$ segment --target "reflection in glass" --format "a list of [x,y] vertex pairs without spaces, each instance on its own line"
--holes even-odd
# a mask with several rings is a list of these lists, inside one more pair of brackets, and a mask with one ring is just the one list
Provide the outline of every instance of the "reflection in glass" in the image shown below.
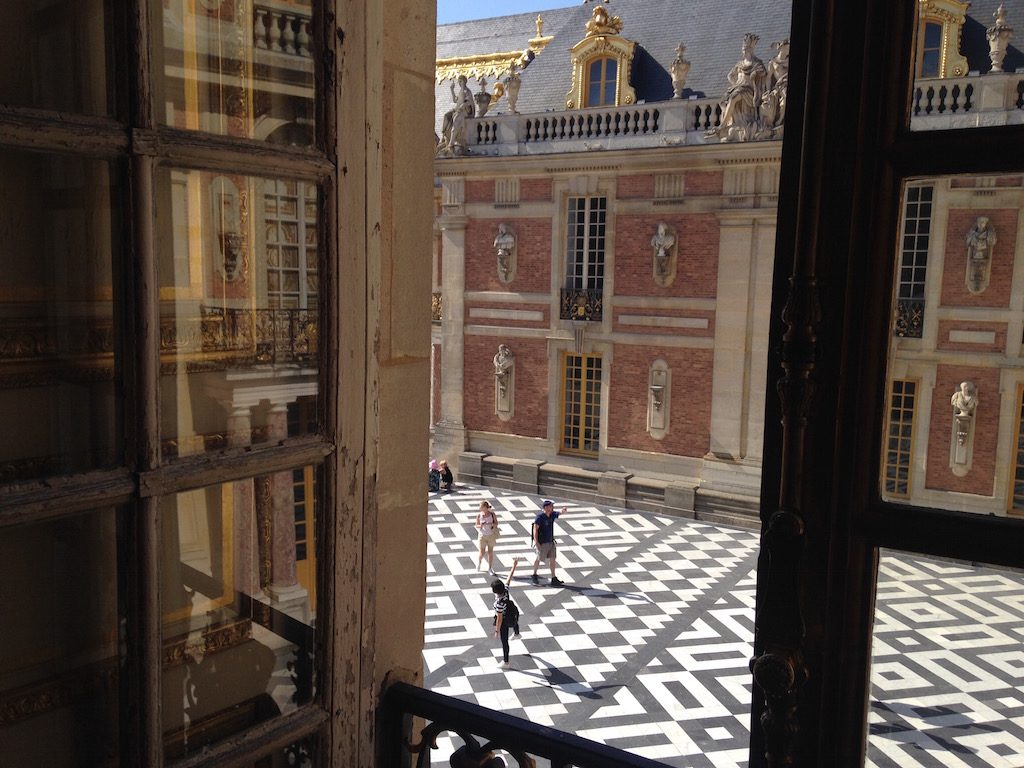
[[905,553],[883,552],[880,563],[873,642],[867,766],[883,767],[913,765],[1006,766],[1024,765],[1024,741],[1019,737],[1024,698],[1020,685],[1023,671],[1020,642],[1024,627],[1024,573],[982,565],[933,560]]
[[161,279],[161,408],[164,456],[179,457],[202,452],[267,443],[315,432],[318,367],[317,187],[294,180],[270,179],[195,171],[165,170],[159,178],[159,192],[170,217],[161,223],[159,263]]
[[113,104],[109,74],[113,70],[112,46],[108,44],[107,31],[109,20],[105,0],[20,0],[3,5],[3,22],[0,27],[0,104],[62,111],[90,115],[109,115]]
[[0,482],[114,466],[120,462],[121,448],[118,409],[115,400],[115,347],[112,264],[117,262],[120,238],[118,192],[111,168],[106,162],[5,149],[0,157],[0,410],[6,435],[19,437],[0,441]]
[[[180,757],[311,701],[315,693],[313,629],[316,607],[315,468],[305,467],[165,497],[160,506],[163,554],[161,596],[163,615],[163,707],[165,751],[168,758]],[[303,548],[298,548],[300,526]]]
[[1008,14],[1005,6],[997,0],[920,0],[916,4],[918,10],[914,64],[915,78],[911,94],[911,130],[938,130],[1024,123],[1024,78],[1017,74],[1024,65],[1024,54],[1015,46],[1010,44],[1014,37],[1013,27],[1024,25],[1024,18],[1008,18],[1015,11],[1019,14],[1022,6],[1016,3]]
[[119,615],[117,589],[118,577],[118,514],[113,510],[103,510],[34,525],[3,529],[0,542],[0,763],[61,768],[75,766],[113,766],[118,764],[118,725]]
[[314,145],[314,90],[311,30],[311,0],[286,0],[280,3],[263,0],[153,0],[153,12],[163,22],[154,31],[155,41],[157,103],[165,106],[162,122],[172,127],[304,147]]
[[1014,468],[1019,465],[1018,437],[1024,382],[1024,263],[1018,264],[1019,211],[1024,209],[1024,173],[977,176],[956,176],[908,180],[903,192],[901,234],[896,247],[892,321],[880,482],[883,498],[923,506],[992,515],[1023,514],[1024,497],[1016,492]]

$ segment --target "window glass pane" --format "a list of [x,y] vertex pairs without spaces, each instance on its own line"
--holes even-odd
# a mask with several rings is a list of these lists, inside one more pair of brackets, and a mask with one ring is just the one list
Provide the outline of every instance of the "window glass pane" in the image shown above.
[[165,170],[159,179],[163,208],[172,214],[160,223],[161,323],[161,414],[164,457],[174,458],[207,451],[265,443],[315,431],[318,370],[318,309],[316,248],[282,248],[286,242],[306,243],[306,232],[315,231],[317,206],[298,205],[298,200],[316,195],[316,187],[299,182],[194,171]]
[[[315,687],[313,630],[316,608],[316,470],[312,468],[280,472],[165,497],[160,506],[163,554],[161,596],[163,615],[163,725],[167,758],[179,757],[312,701]],[[300,519],[305,527],[305,553],[301,564],[297,556],[296,522]],[[295,486],[304,485],[304,500],[296,502]]]
[[1024,55],[1014,41],[1013,27],[1020,25],[1019,4],[1006,13],[1000,2],[949,3],[917,2],[919,11],[914,68],[916,75],[911,92],[910,130],[938,130],[1024,123],[1024,75],[1015,73],[1024,72]]
[[229,0],[153,0],[153,13],[158,22],[154,30],[154,43],[157,104],[161,105],[160,121],[173,127],[305,147],[314,145],[314,89],[311,32],[311,0],[282,4],[262,0],[233,2]]
[[3,4],[3,22],[0,27],[0,104],[56,110],[89,115],[108,115],[113,109],[112,79],[108,76],[113,68],[113,49],[108,40],[109,14],[104,0],[20,0]]
[[1017,571],[889,551],[881,554],[872,651],[871,692],[868,720],[868,745],[866,765],[875,767],[939,765],[980,766],[1014,766],[1024,764],[1024,743],[1019,736],[1024,700],[1021,690],[1020,637],[1024,621],[1024,574]]
[[[892,321],[880,482],[884,498],[922,506],[989,515],[1024,514],[1024,497],[1015,491],[1017,473],[1024,478],[1024,457],[1019,449],[1024,378],[1024,261],[1019,257],[1018,232],[1024,201],[1024,173],[981,176],[953,176],[908,180],[903,191],[901,231],[896,242]],[[923,233],[908,239],[907,232]]]
[[0,756],[1,763],[59,768],[78,766],[114,766],[118,764],[118,711],[120,626],[122,621],[117,594],[119,544],[122,540],[121,515],[110,508],[28,526],[3,529],[0,539]]
[[119,191],[114,171],[106,162],[4,149],[0,154],[0,395],[0,415],[9,438],[0,442],[0,482],[118,465],[122,449],[116,393],[112,264],[117,262],[122,236],[118,203]]

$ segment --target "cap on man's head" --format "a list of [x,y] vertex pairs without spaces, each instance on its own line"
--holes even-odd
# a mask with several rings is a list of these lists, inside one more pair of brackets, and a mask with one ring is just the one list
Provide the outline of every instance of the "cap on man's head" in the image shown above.
[[552,500],[546,499],[542,501],[542,507],[553,506],[554,506],[554,502]]

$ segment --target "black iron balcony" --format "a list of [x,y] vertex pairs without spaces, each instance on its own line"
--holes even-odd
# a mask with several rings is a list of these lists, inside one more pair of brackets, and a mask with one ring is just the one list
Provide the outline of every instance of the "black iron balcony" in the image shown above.
[[925,303],[923,299],[914,299],[902,298],[897,300],[896,304],[893,331],[894,335],[901,337],[921,338],[923,329],[923,319]]
[[[439,734],[452,731],[462,742],[451,755],[438,756],[447,764],[454,766],[483,766],[494,767],[510,765],[493,753],[502,749],[521,768],[531,768],[537,764],[534,757],[549,761],[551,768],[664,768],[663,764],[568,733],[403,683],[395,683],[387,689],[383,704],[385,752],[382,768],[394,768],[410,764],[410,753],[416,756],[416,768],[425,768],[432,764],[432,753]],[[412,717],[423,718],[427,723],[418,734],[412,734]]]
[[591,321],[602,321],[603,305],[603,292],[598,289],[561,289],[561,295],[560,318],[564,320]]

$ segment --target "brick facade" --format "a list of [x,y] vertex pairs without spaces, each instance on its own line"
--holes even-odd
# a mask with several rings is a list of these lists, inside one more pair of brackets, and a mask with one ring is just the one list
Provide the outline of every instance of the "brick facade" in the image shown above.
[[[607,445],[611,447],[670,454],[680,456],[701,457],[709,451],[712,401],[713,349],[666,349],[662,347],[617,344],[615,348],[609,381],[609,402],[607,406]],[[651,363],[660,358],[666,361],[671,372],[670,423],[668,434],[662,440],[656,440],[647,433],[648,380]]]
[[431,417],[431,424],[439,423],[441,416],[442,370],[441,361],[442,348],[440,344],[432,344],[432,370],[433,390],[434,394],[431,407],[432,412]]
[[493,180],[465,180],[465,203],[493,203],[495,200],[495,184]]
[[[472,219],[467,223],[465,237],[465,283],[467,291],[513,291],[523,293],[540,292],[547,294],[550,290],[551,238],[551,220],[547,218],[513,219],[508,218]],[[510,283],[502,283],[498,276],[496,254],[493,244],[499,226],[502,222],[507,223],[516,236],[516,275]]]
[[520,202],[539,202],[552,200],[552,180],[549,178],[522,178],[520,181]]
[[[717,218],[714,214],[620,215],[615,218],[615,295],[630,296],[712,298],[716,296],[720,229]],[[676,229],[676,275],[672,285],[663,288],[654,282],[653,251],[650,243],[660,221]]]
[[719,196],[723,194],[724,173],[720,171],[690,171],[685,174],[684,190],[686,196]]
[[[1016,246],[1018,209],[953,209],[949,211],[946,232],[944,265],[942,278],[941,301],[944,306],[1002,308],[1009,307]],[[966,284],[967,254],[966,236],[979,216],[987,216],[994,227],[998,238],[992,253],[989,286],[979,294],[973,294],[968,291]]]
[[654,197],[654,178],[653,174],[644,174],[642,175],[627,175],[619,177],[617,181],[617,190],[616,194],[618,199],[649,199]]
[[[936,370],[936,385],[933,391],[929,430],[926,436],[918,435],[916,439],[927,439],[928,456],[926,480],[926,488],[990,496],[994,493],[994,479],[1000,408],[999,369],[940,365]],[[957,477],[950,468],[949,461],[953,411],[949,400],[964,380],[972,381],[977,388],[979,404],[975,412],[972,467],[964,477]]]
[[[464,423],[468,430],[495,432],[541,438],[546,437],[548,410],[548,361],[546,340],[483,336],[466,336],[464,347]],[[495,412],[495,381],[493,359],[499,343],[507,343],[515,356],[514,417],[507,422],[499,419]]]

